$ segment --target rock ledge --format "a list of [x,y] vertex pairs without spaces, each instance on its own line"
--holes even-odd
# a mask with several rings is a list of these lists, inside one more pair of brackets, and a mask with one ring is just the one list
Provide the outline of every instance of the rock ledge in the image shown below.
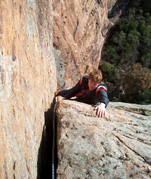
[[142,106],[133,104],[115,103],[110,103],[107,109],[107,114],[105,118],[97,118],[92,106],[70,100],[63,100],[58,96],[57,101],[58,135],[58,167],[57,172],[58,178],[64,179],[65,178],[72,179],[82,178],[96,179],[105,178],[111,179],[120,178],[124,179],[131,178],[140,179],[144,178],[147,179],[151,178],[151,142],[150,138],[151,132],[151,115],[147,116],[134,112],[123,109],[140,109],[151,110],[150,105]]

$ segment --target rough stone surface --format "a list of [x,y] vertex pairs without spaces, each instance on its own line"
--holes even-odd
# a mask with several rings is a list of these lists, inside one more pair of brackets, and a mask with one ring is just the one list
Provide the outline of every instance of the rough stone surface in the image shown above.
[[25,1],[15,0],[0,0],[0,179],[8,178],[6,179],[18,178],[37,178],[37,166],[39,151],[43,128],[45,121],[44,114],[50,106],[56,89],[56,81],[55,61],[53,56],[52,37],[52,4],[51,0],[29,0]]
[[57,78],[57,88],[59,89],[64,86],[64,79],[65,71],[64,60],[61,56],[61,53],[58,49],[57,51],[54,47],[54,56],[56,64],[56,68]]
[[[45,173],[45,170],[40,172],[43,158],[40,158],[41,154],[45,155],[45,153],[40,152],[43,136],[45,137],[46,128],[49,134],[53,132],[44,126],[46,122],[53,110],[48,110],[52,103],[55,90],[64,86],[71,86],[84,74],[87,68],[98,67],[101,51],[105,36],[108,30],[109,22],[107,18],[107,11],[115,5],[116,0],[76,0],[72,1],[66,0],[28,0],[24,1],[18,0],[0,0],[0,105],[0,178],[39,178],[39,173]],[[84,105],[70,101],[59,101],[57,110],[59,123],[58,138],[59,158],[58,175],[60,179],[65,178],[95,178],[115,176],[117,170],[120,177],[131,176],[146,178],[150,176],[150,141],[149,137],[150,133],[150,118],[139,114],[149,115],[151,111],[133,109],[132,112],[125,112],[120,108],[109,106],[107,117],[101,120],[95,117],[95,114],[90,105]],[[127,106],[123,109],[130,110]],[[139,167],[141,173],[137,173]],[[52,2],[53,4],[53,15],[52,12]]]
[[83,178],[92,179],[118,179],[116,178],[125,179],[131,178],[136,179],[147,179],[151,178],[151,105],[145,106],[132,104],[116,103],[110,103],[107,109],[107,114],[105,118],[100,118],[96,117],[93,106],[69,100],[63,100],[60,96],[57,100],[58,133],[58,170],[57,168],[58,179],[78,179],[76,178],[85,179]]
[[90,70],[95,67],[96,68],[98,67],[100,60],[100,56],[104,40],[105,33],[107,32],[109,21],[107,17],[108,12],[108,8],[112,7],[110,3],[115,3],[115,0],[73,0],[75,1],[67,0],[61,1],[57,0],[53,0],[53,42],[54,48],[61,51],[61,56],[64,60],[65,68],[65,73],[64,80],[66,86],[71,86],[76,83],[79,79],[85,72],[88,65]]

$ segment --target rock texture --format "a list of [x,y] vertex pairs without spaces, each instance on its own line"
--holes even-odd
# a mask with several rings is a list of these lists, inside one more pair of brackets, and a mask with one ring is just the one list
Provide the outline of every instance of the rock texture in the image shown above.
[[[107,16],[108,12],[108,8],[111,8],[116,1],[114,0],[73,0],[75,1],[67,0],[62,1],[58,0],[54,0],[53,3],[53,44],[56,49],[60,51],[60,59],[63,59],[64,64],[65,68],[65,73],[63,77],[65,82],[65,86],[71,86],[76,83],[79,79],[86,71],[88,66],[90,71],[93,67],[97,68],[100,61],[100,56],[105,36],[109,27],[109,22]],[[58,87],[62,88],[62,83]]]
[[75,179],[79,178],[82,179],[86,178],[93,179],[118,179],[116,178],[125,179],[131,178],[136,179],[147,179],[151,178],[151,138],[150,140],[151,132],[151,105],[145,106],[132,104],[116,103],[110,103],[107,109],[107,114],[105,118],[100,118],[96,117],[93,106],[69,100],[63,100],[60,96],[57,100],[58,135],[58,170],[57,168],[58,179]]
[[37,178],[37,172],[38,152],[40,145],[45,119],[44,114],[50,106],[57,86],[56,81],[55,61],[53,56],[52,37],[52,4],[51,0],[29,0],[25,1],[15,0],[1,0],[0,3],[0,76],[0,179],[5,178],[9,179],[16,178]]
[[[41,155],[45,155],[45,145],[43,145],[43,141],[49,138],[50,144],[48,148],[51,148],[50,136],[46,138],[46,133],[51,134],[47,126],[51,126],[50,119],[53,109],[47,110],[54,105],[53,100],[55,90],[64,86],[73,85],[86,71],[98,66],[102,47],[104,39],[109,27],[109,22],[107,18],[107,10],[112,8],[117,0],[76,0],[72,1],[66,0],[28,0],[24,1],[18,0],[0,0],[0,105],[0,178],[5,178],[9,179],[16,178],[40,178],[41,174],[46,171],[50,173],[50,169],[41,171],[42,161]],[[116,107],[109,106],[107,117],[103,119],[96,118],[92,107],[71,101],[58,101],[58,105],[57,112],[59,124],[58,131],[58,151],[59,163],[57,172],[60,179],[65,178],[95,178],[106,177],[111,178],[112,176],[124,178],[128,177],[145,178],[150,177],[150,141],[149,137],[150,133],[150,116],[145,116],[138,114],[138,110],[134,109],[130,112],[121,111],[117,105]],[[144,111],[142,109],[139,113],[149,115],[150,111]],[[127,106],[123,109],[130,110]],[[51,152],[46,157],[50,158]],[[42,146],[44,150],[40,150]]]

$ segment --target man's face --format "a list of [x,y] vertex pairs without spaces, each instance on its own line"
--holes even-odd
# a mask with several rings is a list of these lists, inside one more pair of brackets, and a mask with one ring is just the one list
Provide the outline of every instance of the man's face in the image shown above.
[[99,84],[100,83],[94,82],[90,79],[88,79],[88,84],[89,90],[94,90]]

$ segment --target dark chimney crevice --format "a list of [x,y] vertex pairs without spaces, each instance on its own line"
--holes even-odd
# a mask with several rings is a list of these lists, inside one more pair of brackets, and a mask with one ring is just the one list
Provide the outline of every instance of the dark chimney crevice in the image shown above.
[[38,155],[37,170],[37,179],[56,179],[57,158],[57,153],[56,138],[56,134],[57,122],[55,112],[55,96],[54,98],[50,108],[44,113],[45,121],[44,127],[43,129],[41,143],[39,149]]

